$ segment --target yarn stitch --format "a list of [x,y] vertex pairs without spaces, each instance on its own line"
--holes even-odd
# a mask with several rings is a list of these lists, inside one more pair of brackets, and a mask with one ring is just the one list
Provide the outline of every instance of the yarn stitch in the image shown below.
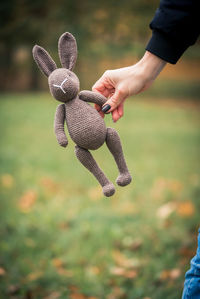
[[119,186],[125,186],[129,184],[132,179],[130,174],[124,157],[120,137],[114,128],[107,128],[103,119],[100,115],[88,102],[97,104],[101,107],[108,100],[104,96],[98,93],[86,90],[79,92],[79,79],[72,71],[75,65],[77,57],[77,45],[74,37],[71,33],[67,32],[59,37],[58,50],[62,68],[58,68],[48,52],[43,48],[37,45],[33,46],[33,57],[40,70],[48,77],[48,82],[51,94],[54,98],[63,103],[57,106],[54,123],[54,130],[58,142],[62,147],[66,147],[68,143],[64,128],[64,123],[66,122],[69,134],[75,145],[75,153],[78,159],[94,176],[98,181],[102,187],[103,194],[108,197],[115,193],[115,188],[112,182],[107,178],[94,159],[89,150],[95,150],[102,146],[106,142],[107,146],[114,158],[118,168],[119,172],[116,182]]

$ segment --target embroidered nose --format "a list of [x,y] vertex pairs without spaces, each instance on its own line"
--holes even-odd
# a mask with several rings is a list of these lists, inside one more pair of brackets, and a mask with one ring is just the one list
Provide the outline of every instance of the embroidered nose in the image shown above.
[[60,88],[63,92],[64,93],[66,93],[64,89],[63,90],[63,85],[68,79],[69,78],[65,78],[62,82],[61,85],[59,85],[53,84],[54,87],[56,87]]

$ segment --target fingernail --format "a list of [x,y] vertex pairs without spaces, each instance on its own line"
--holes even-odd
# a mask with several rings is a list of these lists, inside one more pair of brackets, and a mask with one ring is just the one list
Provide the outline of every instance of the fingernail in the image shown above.
[[110,111],[111,106],[108,104],[106,104],[102,109],[101,108],[102,112],[106,113],[109,109]]

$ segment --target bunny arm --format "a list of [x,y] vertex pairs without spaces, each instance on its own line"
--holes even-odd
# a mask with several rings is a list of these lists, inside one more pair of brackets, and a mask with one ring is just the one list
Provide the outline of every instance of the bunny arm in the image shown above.
[[65,147],[67,146],[68,142],[64,129],[64,122],[66,117],[65,116],[65,104],[59,104],[56,110],[54,122],[54,132],[55,132],[58,143],[62,146]]
[[98,106],[103,106],[103,105],[107,100],[108,99],[99,93],[94,92],[92,91],[84,90],[79,93],[79,98],[84,101],[94,103],[100,105]]

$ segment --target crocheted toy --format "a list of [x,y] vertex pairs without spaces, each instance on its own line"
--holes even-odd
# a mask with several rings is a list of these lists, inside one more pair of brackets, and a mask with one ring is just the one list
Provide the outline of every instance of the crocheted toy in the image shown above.
[[120,140],[118,133],[112,128],[106,128],[104,121],[98,112],[90,105],[87,102],[95,103],[101,106],[108,100],[103,95],[90,91],[84,90],[79,93],[79,79],[72,70],[75,65],[77,57],[77,46],[76,41],[71,33],[67,32],[61,35],[58,44],[58,50],[62,68],[57,68],[56,64],[46,50],[36,44],[33,48],[33,57],[39,68],[48,78],[48,82],[51,94],[54,98],[63,103],[57,106],[54,124],[54,128],[57,140],[61,146],[66,147],[68,142],[64,129],[64,122],[66,122],[70,137],[75,143],[75,153],[80,162],[94,175],[102,187],[104,196],[111,196],[115,193],[115,188],[112,182],[111,183],[99,167],[89,151],[98,149],[106,142],[108,148],[112,154],[115,160],[119,170],[119,175],[116,182],[119,186],[125,186],[129,184],[132,179],[127,167],[124,157]]

